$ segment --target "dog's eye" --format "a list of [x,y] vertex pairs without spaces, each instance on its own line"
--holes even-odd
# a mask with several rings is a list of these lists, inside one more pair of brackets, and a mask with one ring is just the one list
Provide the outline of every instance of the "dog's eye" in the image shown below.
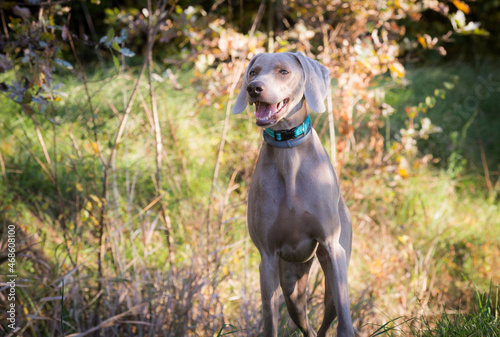
[[279,71],[282,75],[286,75],[289,74],[289,71],[288,71],[284,69],[283,69]]
[[249,76],[255,76],[256,75],[256,71],[253,70],[249,72]]

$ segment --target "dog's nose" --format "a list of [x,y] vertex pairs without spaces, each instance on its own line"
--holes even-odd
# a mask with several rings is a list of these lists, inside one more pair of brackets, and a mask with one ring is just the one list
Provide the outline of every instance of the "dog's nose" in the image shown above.
[[253,98],[259,97],[265,90],[265,86],[264,83],[258,81],[256,82],[252,82],[248,85],[247,90],[248,94]]

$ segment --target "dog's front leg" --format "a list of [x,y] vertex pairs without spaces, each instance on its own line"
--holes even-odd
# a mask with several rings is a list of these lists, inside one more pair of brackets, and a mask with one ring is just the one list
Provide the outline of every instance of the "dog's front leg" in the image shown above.
[[262,304],[263,309],[264,327],[264,336],[269,337],[276,337],[278,332],[279,296],[279,276],[278,272],[279,266],[278,261],[279,257],[275,255],[267,255],[261,254],[261,262],[259,267]]
[[350,306],[348,290],[347,265],[346,253],[343,247],[335,240],[330,240],[320,245],[317,256],[325,275],[326,290],[329,294],[325,294],[325,315],[324,320],[317,336],[325,336],[330,326],[336,315],[338,315],[337,337],[354,337],[354,332],[350,312]]

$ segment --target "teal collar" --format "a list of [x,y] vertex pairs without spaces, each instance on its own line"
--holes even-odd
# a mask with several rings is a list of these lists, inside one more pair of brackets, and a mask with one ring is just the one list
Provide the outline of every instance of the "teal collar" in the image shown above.
[[289,148],[300,145],[308,139],[312,132],[312,127],[311,122],[309,114],[305,120],[302,124],[294,128],[287,130],[283,130],[275,131],[268,128],[264,129],[263,133],[265,141],[272,146],[282,148]]

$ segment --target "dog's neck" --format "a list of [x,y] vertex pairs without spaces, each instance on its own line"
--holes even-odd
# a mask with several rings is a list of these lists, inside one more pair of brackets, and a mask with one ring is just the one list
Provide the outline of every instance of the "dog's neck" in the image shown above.
[[[273,147],[282,148],[290,148],[298,146],[307,141],[311,135],[312,131],[311,119],[307,113],[306,104],[304,104],[304,100],[301,100],[297,106],[292,109],[291,113],[278,123],[276,124],[277,128],[266,128],[263,132],[263,136],[266,143]],[[293,125],[293,127],[288,127],[289,125]]]

